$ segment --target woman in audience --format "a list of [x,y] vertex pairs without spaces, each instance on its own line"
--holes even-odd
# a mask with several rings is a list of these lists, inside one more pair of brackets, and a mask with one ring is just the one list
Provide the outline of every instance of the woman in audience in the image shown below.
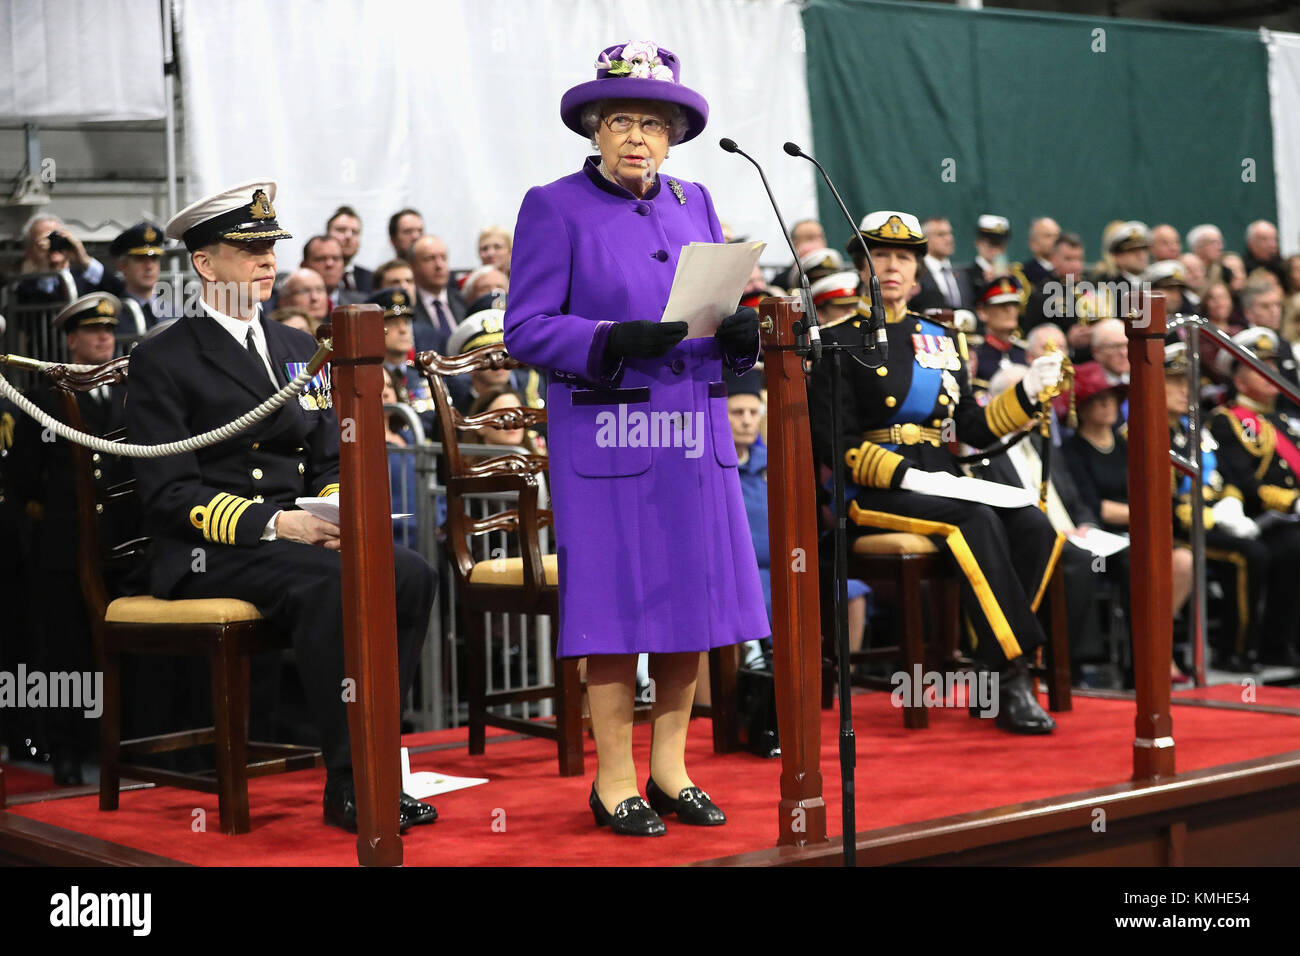
[[512,249],[511,234],[500,226],[489,226],[481,231],[478,238],[478,252],[482,266],[495,266],[508,276],[510,271],[510,261]]
[[[384,414],[385,439],[388,452],[392,513],[408,516],[393,520],[395,543],[412,549],[417,546],[418,527],[416,514],[417,482],[414,454],[406,449],[415,442],[402,414]],[[382,399],[385,406],[407,403],[402,371],[398,369],[385,369]]]
[[[1104,372],[1094,361],[1076,366],[1074,386],[1079,428],[1062,446],[1081,495],[1092,511],[1100,516],[1104,530],[1127,534],[1129,523],[1127,442],[1125,437],[1116,431],[1120,404],[1126,396],[1127,385],[1109,385]],[[1178,612],[1190,595],[1192,580],[1192,555],[1186,547],[1176,547],[1173,552],[1172,592],[1174,613]],[[1129,581],[1128,551],[1124,551],[1122,560],[1111,560],[1107,570],[1127,596]],[[1176,682],[1187,680],[1171,659],[1169,676]]]
[[[483,444],[524,447],[532,454],[545,454],[545,441],[535,433],[521,426],[516,428],[498,428],[486,425],[477,429],[467,430],[466,438],[476,437]],[[500,389],[479,394],[468,410],[467,418],[481,413],[516,407],[524,407],[523,395],[512,389]]]

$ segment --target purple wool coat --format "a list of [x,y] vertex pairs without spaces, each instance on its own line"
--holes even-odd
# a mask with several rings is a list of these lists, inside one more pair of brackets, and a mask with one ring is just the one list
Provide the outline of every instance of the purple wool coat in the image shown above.
[[602,177],[592,157],[579,172],[527,192],[515,228],[510,294],[504,322],[506,348],[519,360],[548,371],[548,441],[560,593],[559,656],[700,651],[766,636],[770,630],[738,475],[722,372],[724,364],[743,372],[756,362],[758,342],[747,356],[724,356],[716,338],[685,340],[663,357],[605,362],[604,349],[614,322],[662,317],[682,246],[694,241],[723,241],[710,195],[701,185],[663,176],[643,199]]

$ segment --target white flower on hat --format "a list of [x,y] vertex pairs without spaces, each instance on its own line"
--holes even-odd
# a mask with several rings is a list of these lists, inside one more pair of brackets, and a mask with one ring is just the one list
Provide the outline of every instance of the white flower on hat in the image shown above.
[[649,67],[660,66],[662,62],[659,57],[657,45],[649,41],[632,41],[625,45],[620,54],[620,58],[635,65],[639,62],[643,62]]
[[674,78],[671,68],[663,65],[653,67],[651,74],[652,78],[657,80],[673,82]]
[[651,74],[651,64],[642,60],[631,61],[628,76],[635,78],[650,78]]

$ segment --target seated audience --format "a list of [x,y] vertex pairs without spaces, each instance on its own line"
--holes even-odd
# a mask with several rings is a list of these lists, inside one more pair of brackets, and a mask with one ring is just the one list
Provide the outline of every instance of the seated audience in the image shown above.
[[325,281],[317,271],[307,268],[300,268],[289,275],[284,281],[275,303],[275,309],[287,307],[298,309],[305,313],[313,336],[320,324],[328,319],[331,311],[331,306]]
[[1023,287],[1019,279],[1007,274],[982,287],[978,297],[977,310],[984,333],[983,342],[975,349],[975,371],[971,383],[973,390],[984,391],[996,370],[1012,364],[1028,364],[1019,336],[1019,317]]
[[344,267],[340,283],[333,292],[340,294],[344,292],[354,292],[368,294],[372,291],[372,273],[354,262],[360,247],[362,227],[360,216],[352,206],[342,205],[333,214],[327,222],[326,234],[339,242],[343,256]]
[[413,243],[424,234],[424,220],[419,212],[409,207],[395,213],[390,217],[388,228],[389,238],[396,258],[406,258]]
[[[489,226],[481,231],[478,238],[478,253],[482,265],[495,267],[508,276],[510,269],[510,260],[512,248],[511,234],[500,226]],[[467,293],[466,298],[470,301],[476,297]]]
[[308,314],[304,309],[293,306],[286,306],[274,310],[269,316],[271,320],[313,335],[312,323]]

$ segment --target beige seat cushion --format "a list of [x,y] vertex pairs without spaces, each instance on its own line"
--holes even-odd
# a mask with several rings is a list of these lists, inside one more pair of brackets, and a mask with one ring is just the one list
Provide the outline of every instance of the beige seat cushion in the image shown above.
[[106,610],[105,619],[108,623],[157,624],[222,624],[261,620],[262,616],[255,606],[247,602],[235,599],[207,599],[163,600],[148,596],[121,597],[111,602]]
[[861,536],[854,540],[851,551],[856,554],[890,554],[937,553],[939,549],[929,537],[913,533],[897,532]]
[[[469,582],[475,584],[518,587],[523,585],[523,558],[506,558],[489,560],[476,563],[470,572]],[[551,586],[558,586],[558,559],[556,554],[542,555],[545,584]]]

